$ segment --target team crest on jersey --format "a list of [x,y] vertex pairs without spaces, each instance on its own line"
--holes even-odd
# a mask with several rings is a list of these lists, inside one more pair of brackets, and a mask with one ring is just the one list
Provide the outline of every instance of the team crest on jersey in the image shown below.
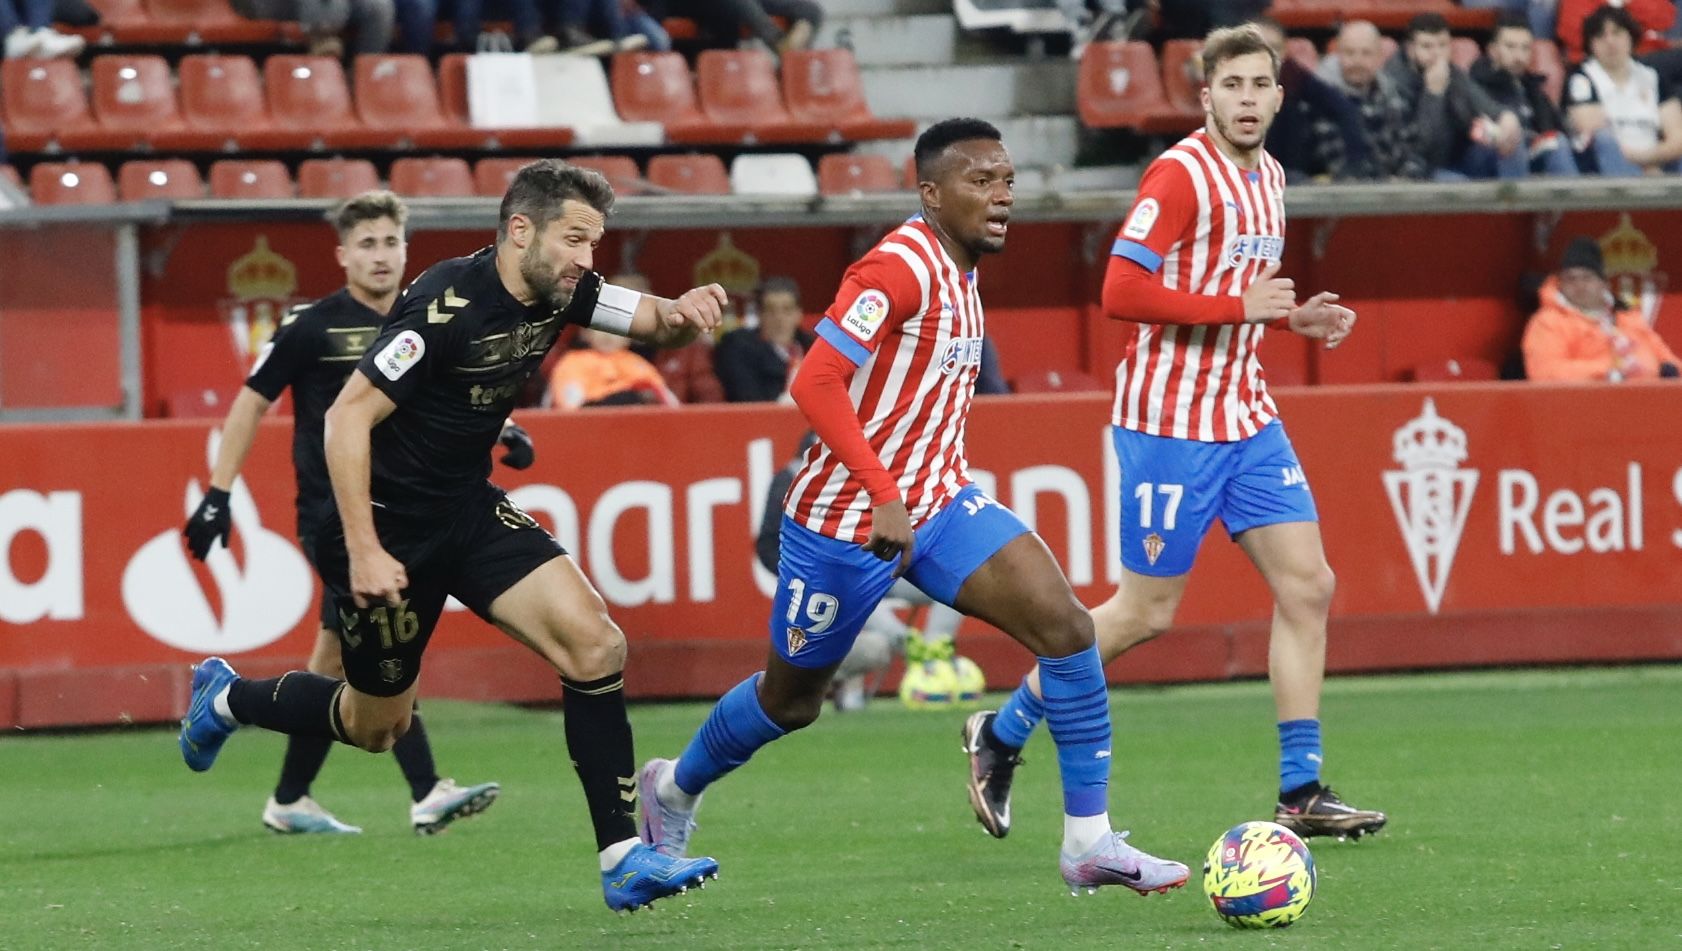
[[808,639],[804,629],[797,626],[790,626],[786,628],[787,650],[789,655],[795,654],[807,643]]
[[1147,237],[1160,213],[1160,208],[1156,199],[1147,197],[1137,203],[1125,224],[1122,233],[1125,238],[1141,241]]
[[379,662],[378,667],[381,678],[388,683],[395,683],[403,677],[403,667],[400,659],[384,659]]
[[1282,236],[1242,234],[1235,238],[1227,253],[1227,264],[1232,267],[1238,267],[1247,259],[1255,258],[1270,262],[1277,262],[1281,260],[1284,240]]
[[944,374],[951,375],[959,372],[965,368],[979,366],[981,362],[983,343],[982,338],[959,338],[950,342],[941,361],[941,369]]
[[1152,532],[1143,539],[1143,545],[1149,564],[1154,566],[1165,549],[1165,542],[1158,533]]
[[861,292],[842,319],[843,326],[859,338],[867,341],[872,339],[885,320],[889,310],[888,299],[885,293],[879,290],[870,289]]
[[392,381],[398,380],[425,354],[425,340],[415,331],[405,330],[394,337],[377,355],[376,364],[382,374]]

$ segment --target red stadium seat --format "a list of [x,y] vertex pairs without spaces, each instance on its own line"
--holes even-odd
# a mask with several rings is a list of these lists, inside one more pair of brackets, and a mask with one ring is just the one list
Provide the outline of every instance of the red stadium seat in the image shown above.
[[400,137],[396,132],[366,129],[358,120],[353,110],[350,92],[342,66],[336,58],[322,56],[275,55],[266,60],[263,68],[268,105],[275,132],[288,144],[277,145],[258,136],[258,147],[277,148],[297,148],[291,141],[301,136],[307,140],[306,147],[384,148],[394,146]]
[[1531,65],[1531,70],[1544,76],[1544,88],[1550,97],[1556,104],[1560,102],[1566,73],[1559,47],[1553,40],[1537,38],[1534,43]]
[[708,49],[699,54],[697,72],[701,109],[711,122],[722,125],[746,126],[749,130],[747,142],[821,142],[829,131],[824,124],[794,120],[784,105],[773,61],[767,51]]
[[210,189],[212,197],[224,199],[288,199],[294,196],[293,180],[285,164],[277,160],[258,161],[224,160],[212,164],[210,171]]
[[1197,124],[1201,124],[1204,116],[1200,94],[1202,79],[1198,59],[1201,54],[1202,42],[1198,40],[1171,40],[1163,43],[1162,72],[1164,94],[1169,104],[1177,111],[1186,116],[1195,117]]
[[617,112],[626,122],[651,121],[663,123],[668,142],[697,144],[739,142],[751,129],[748,123],[716,123],[703,114],[698,105],[694,77],[682,55],[674,52],[635,52],[617,54],[612,61],[611,87]]
[[74,62],[62,59],[48,60],[13,58],[0,62],[0,100],[4,106],[3,115],[6,143],[11,151],[24,153],[44,151],[63,137],[92,131],[96,129],[82,84],[81,75]]
[[1499,379],[1499,368],[1490,360],[1474,357],[1460,357],[1419,365],[1414,368],[1412,375],[1415,381],[1436,383],[1490,381]]
[[1307,29],[1328,30],[1340,23],[1358,19],[1371,21],[1381,30],[1401,31],[1414,16],[1426,12],[1441,13],[1448,21],[1451,29],[1462,31],[1489,30],[1499,12],[1495,9],[1464,8],[1447,0],[1274,0],[1267,13],[1288,29]]
[[16,169],[7,163],[6,165],[0,165],[0,178],[19,188],[24,188],[24,183]]
[[1021,393],[1088,392],[1104,392],[1110,388],[1106,383],[1081,370],[1070,369],[1066,370],[1052,370],[1027,374],[1017,377],[1013,384],[1014,392]]
[[107,204],[117,201],[117,192],[108,169],[101,163],[39,163],[32,169],[30,177],[30,191],[34,202],[49,205],[82,204]]
[[915,157],[911,156],[905,160],[903,177],[902,182],[906,190],[915,191],[919,189],[919,178],[916,165]]
[[336,157],[329,159],[309,159],[301,163],[298,170],[298,190],[300,198],[348,198],[364,192],[380,188],[380,179],[372,163],[366,160],[352,160]]
[[502,197],[520,169],[531,163],[533,159],[521,158],[486,158],[478,161],[474,167],[474,180],[476,192],[480,196],[498,198]]
[[1081,58],[1077,74],[1077,107],[1083,123],[1092,128],[1125,127],[1152,134],[1191,130],[1200,121],[1181,113],[1167,101],[1162,85],[1161,73],[1154,51],[1147,42],[1095,42],[1088,45]]
[[355,61],[355,108],[361,122],[370,129],[391,130],[399,134],[401,146],[456,150],[477,148],[483,136],[446,117],[439,99],[437,82],[425,57],[418,55],[361,55]]
[[248,20],[236,14],[227,0],[145,0],[148,23],[145,36],[132,37],[133,42],[149,42],[160,45],[243,44],[275,43],[283,37],[282,25],[273,21]]
[[685,194],[725,195],[730,193],[729,176],[721,158],[715,154],[692,153],[678,155],[670,154],[653,156],[648,162],[647,175],[649,182],[660,189]]
[[204,197],[205,184],[196,167],[190,162],[180,159],[158,161],[140,160],[125,162],[119,170],[118,183],[120,196],[123,201],[194,199]]
[[401,195],[413,197],[471,197],[476,193],[473,175],[465,160],[458,158],[428,157],[398,159],[392,165],[390,173],[390,188]]
[[790,114],[796,119],[826,126],[831,137],[854,141],[862,140],[907,138],[915,134],[915,122],[902,119],[879,119],[872,113],[866,100],[858,66],[850,49],[791,49],[782,59],[782,87]]
[[97,132],[67,137],[65,143],[68,148],[120,151],[143,149],[159,134],[182,130],[183,123],[176,100],[175,85],[167,62],[160,56],[134,55],[109,55],[96,58],[92,66],[92,108],[99,124]]
[[182,150],[235,151],[241,147],[256,147],[258,140],[270,148],[302,147],[308,144],[308,136],[301,133],[277,135],[270,121],[260,76],[255,62],[250,57],[204,54],[184,57],[179,64],[179,88],[183,129],[157,136],[158,148]]
[[458,127],[471,129],[475,148],[486,150],[515,149],[528,150],[561,148],[571,144],[574,135],[571,129],[562,127],[544,128],[492,129],[472,127],[469,101],[467,67],[469,54],[452,53],[443,57],[439,66],[439,86],[442,111],[447,121]]
[[597,171],[605,176],[616,194],[622,196],[643,194],[645,190],[645,182],[634,159],[626,156],[578,156],[567,159],[569,163],[579,167]]
[[889,159],[879,155],[828,154],[821,157],[817,165],[817,176],[820,195],[838,196],[868,193],[900,191],[901,187],[900,176]]

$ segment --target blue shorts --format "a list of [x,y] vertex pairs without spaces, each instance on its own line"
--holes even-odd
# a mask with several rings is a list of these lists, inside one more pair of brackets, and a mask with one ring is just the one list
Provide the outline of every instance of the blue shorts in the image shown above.
[[[807,529],[785,516],[781,522],[778,583],[768,630],[776,653],[795,667],[816,670],[837,664],[845,657],[866,620],[894,583],[898,559],[882,560],[855,543],[838,540]],[[1030,529],[1010,510],[970,484],[916,531],[912,559],[905,578],[936,600],[951,606],[965,580],[1003,546]]]
[[1189,573],[1201,542],[1215,517],[1220,517],[1232,537],[1252,528],[1290,522],[1318,522],[1317,512],[1309,486],[1282,424],[1275,419],[1252,437],[1234,442],[1207,442],[1150,435],[1119,427],[1111,427],[1120,474],[1120,544],[1124,568],[1144,576],[1173,577]]

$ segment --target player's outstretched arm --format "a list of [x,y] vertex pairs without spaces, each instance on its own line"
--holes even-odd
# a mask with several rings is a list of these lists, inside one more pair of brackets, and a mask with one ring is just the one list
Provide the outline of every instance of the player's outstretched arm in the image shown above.
[[721,286],[715,283],[691,289],[673,300],[649,294],[642,294],[632,318],[628,336],[663,348],[681,346],[692,341],[702,332],[710,332],[719,326],[728,297]]
[[397,405],[383,392],[373,386],[361,372],[353,373],[325,417],[325,455],[338,512],[344,529],[352,592],[359,608],[377,601],[395,605],[408,582],[402,565],[386,552],[379,540],[373,520],[370,486],[371,430],[393,412]]
[[1291,310],[1287,318],[1289,329],[1304,336],[1325,341],[1326,349],[1334,349],[1352,333],[1357,317],[1353,310],[1337,303],[1340,295],[1330,292],[1321,292],[1302,305]]
[[1108,265],[1101,300],[1105,315],[1113,319],[1155,324],[1204,325],[1267,323],[1284,318],[1295,305],[1294,282],[1290,279],[1277,277],[1278,264],[1269,264],[1241,297],[1211,295],[1164,287],[1153,272],[1130,258],[1113,254]]
[[236,397],[223,424],[222,434],[208,489],[201,503],[189,518],[183,532],[193,556],[202,561],[216,541],[221,541],[225,548],[231,527],[229,492],[242,467],[254,442],[259,422],[272,402],[248,387],[242,387]]

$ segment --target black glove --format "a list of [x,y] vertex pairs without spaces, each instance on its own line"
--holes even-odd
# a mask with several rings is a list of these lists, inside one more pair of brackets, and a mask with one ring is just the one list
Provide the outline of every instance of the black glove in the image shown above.
[[499,458],[501,463],[517,470],[523,470],[531,466],[535,459],[534,445],[528,432],[517,424],[509,423],[503,428],[498,441],[509,450]]
[[1660,363],[1659,370],[1659,375],[1663,378],[1675,378],[1682,375],[1682,368],[1679,368],[1677,364],[1669,361]]
[[189,550],[196,559],[203,561],[214,543],[219,539],[226,548],[231,524],[229,508],[229,492],[211,486],[183,529]]

